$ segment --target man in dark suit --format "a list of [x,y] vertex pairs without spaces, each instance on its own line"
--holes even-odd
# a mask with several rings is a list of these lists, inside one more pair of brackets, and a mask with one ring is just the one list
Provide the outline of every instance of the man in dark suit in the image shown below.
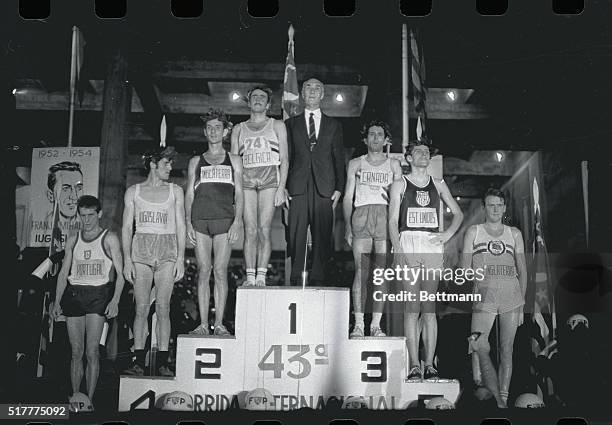
[[338,121],[321,113],[320,104],[324,94],[324,83],[312,77],[303,83],[302,94],[305,104],[305,112],[286,120],[289,161],[287,188],[290,197],[288,250],[292,259],[291,284],[296,285],[301,283],[301,274],[304,268],[308,224],[312,235],[312,268],[309,278],[309,285],[324,285],[328,264],[333,252],[333,212],[344,190],[345,182],[345,169],[342,127]]

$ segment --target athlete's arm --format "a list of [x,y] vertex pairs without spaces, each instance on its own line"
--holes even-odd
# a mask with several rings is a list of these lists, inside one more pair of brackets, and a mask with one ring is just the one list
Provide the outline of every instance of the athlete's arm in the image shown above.
[[431,242],[436,243],[443,244],[449,240],[456,232],[459,228],[463,220],[463,214],[458,204],[451,194],[445,182],[434,178],[434,183],[438,189],[440,196],[444,202],[451,210],[453,217],[450,225],[446,230],[435,235],[430,240]]
[[356,183],[355,176],[360,160],[358,157],[350,161],[347,168],[347,178],[343,200],[343,212],[345,223],[345,239],[350,247],[352,245],[352,238],[351,219],[353,207],[354,194]]
[[389,234],[394,253],[398,253],[401,252],[400,236],[399,231],[399,212],[403,187],[403,182],[401,179],[392,183],[390,191],[389,210]]
[[60,303],[67,284],[67,279],[72,263],[73,248],[76,242],[77,236],[77,232],[68,237],[65,246],[65,253],[61,268],[57,279],[56,292],[54,304],[51,312],[51,316],[55,321],[61,314],[61,308]]
[[288,207],[288,201],[285,192],[286,182],[288,173],[289,163],[287,136],[287,131],[284,122],[280,120],[274,120],[274,128],[279,144],[280,170],[280,179],[278,188],[275,197],[275,207],[284,204]]
[[231,153],[235,155],[239,155],[239,138],[241,127],[241,125],[237,125],[232,129],[231,138]]
[[526,293],[527,283],[527,271],[525,255],[523,238],[521,232],[516,228],[512,226],[511,230],[515,244],[515,261],[517,269],[517,275],[521,289],[523,298],[524,299]]
[[231,243],[237,241],[241,230],[243,226],[243,200],[242,177],[242,165],[240,157],[230,154],[230,159],[234,169],[234,200],[235,218],[228,232],[228,238]]
[[174,191],[175,199],[176,234],[177,240],[177,259],[175,263],[174,274],[174,282],[180,281],[183,277],[184,273],[185,234],[186,230],[185,220],[184,197],[181,187],[173,184],[171,187]]
[[393,173],[393,181],[397,181],[401,180],[402,176],[402,171],[400,161],[399,161],[395,159],[391,159],[390,166],[391,164],[391,169]]
[[117,275],[113,297],[107,306],[105,312],[106,317],[110,319],[117,316],[118,312],[118,305],[123,289],[124,284],[123,267],[121,249],[121,245],[118,237],[115,232],[109,231],[104,239],[105,250],[110,253],[111,259]]
[[476,225],[471,225],[466,231],[464,237],[463,246],[463,250],[461,258],[461,268],[465,270],[472,268],[473,252],[473,243],[475,239],[476,233]]
[[125,279],[130,283],[134,283],[135,275],[135,271],[131,256],[131,248],[133,232],[134,212],[134,201],[135,185],[128,187],[124,197],[124,207],[122,229],[122,245],[124,256],[124,264],[123,271]]
[[185,196],[184,199],[185,221],[187,236],[190,242],[195,246],[196,242],[195,236],[195,232],[192,225],[191,216],[191,211],[194,198],[194,190],[196,170],[199,161],[199,157],[195,155],[190,161],[188,167],[188,178]]

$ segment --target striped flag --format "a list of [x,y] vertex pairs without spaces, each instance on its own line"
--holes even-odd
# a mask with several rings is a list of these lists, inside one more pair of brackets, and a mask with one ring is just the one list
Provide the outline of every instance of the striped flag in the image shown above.
[[424,57],[422,47],[420,50],[417,41],[417,37],[414,31],[410,29],[410,47],[409,51],[411,64],[410,77],[414,105],[417,116],[418,125],[420,125],[419,133],[417,139],[421,140],[422,135],[426,133],[426,103],[427,95],[426,78]]
[[86,84],[81,77],[81,71],[84,61],[84,51],[86,43],[81,30],[77,27],[73,25],[73,34],[75,69],[75,88],[76,88],[80,106],[82,106]]
[[[554,294],[551,283],[552,277],[542,225],[538,180],[534,176],[532,188],[534,207],[534,230],[532,246],[532,268],[529,280],[534,283],[535,289],[534,309],[532,319],[541,333],[536,339],[532,339],[532,350],[535,356],[541,355],[548,356],[548,348],[555,336],[556,322],[556,315],[554,305]],[[538,392],[540,396],[550,395],[552,389],[549,380],[543,379],[538,386]]]
[[288,32],[289,39],[288,44],[288,51],[286,61],[284,76],[282,101],[283,115],[283,120],[299,114],[299,92],[296,68],[294,60],[294,42],[293,38],[294,34],[294,28],[290,24]]

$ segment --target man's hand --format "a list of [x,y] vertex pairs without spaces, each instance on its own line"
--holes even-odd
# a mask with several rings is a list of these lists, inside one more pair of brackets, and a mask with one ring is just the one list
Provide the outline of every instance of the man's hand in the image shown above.
[[134,282],[136,277],[136,273],[134,265],[132,261],[128,260],[129,261],[125,261],[123,271],[124,276],[127,281],[133,284],[134,284]]
[[275,207],[277,207],[287,203],[286,196],[286,190],[283,188],[281,188],[280,187],[276,190],[275,194],[275,198],[274,203]]
[[433,245],[442,245],[447,242],[450,238],[450,235],[446,232],[441,232],[439,233],[430,235],[429,240]]
[[351,246],[352,248],[352,239],[353,239],[351,226],[347,224],[345,234],[345,239],[350,248]]
[[332,210],[336,210],[335,209],[339,201],[341,194],[338,190],[334,191],[334,192],[331,197],[332,203]]
[[241,219],[236,218],[233,222],[228,231],[228,239],[230,243],[233,243],[237,241],[239,237],[241,227],[243,226],[243,223]]
[[524,322],[524,305],[519,308],[520,309],[518,313],[518,323],[517,321],[518,326],[521,326]]
[[196,233],[190,221],[188,221],[186,222],[187,234],[188,239],[191,243],[191,244],[195,246],[197,244],[196,239]]
[[109,303],[106,308],[104,313],[107,318],[111,319],[117,316],[118,312],[118,301],[113,298]]
[[175,263],[174,268],[174,282],[178,282],[179,281],[183,278],[185,269],[184,268],[184,260],[183,258],[179,258]]
[[61,314],[62,314],[62,310],[60,304],[61,303],[57,300],[53,302],[53,305],[50,311],[50,315],[53,321],[56,321]]
[[286,208],[289,208],[290,200],[292,199],[287,189],[284,189],[285,197],[285,204]]

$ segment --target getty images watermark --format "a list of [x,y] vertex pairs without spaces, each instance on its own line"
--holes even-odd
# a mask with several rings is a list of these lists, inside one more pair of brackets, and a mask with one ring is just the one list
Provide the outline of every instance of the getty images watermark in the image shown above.
[[[393,282],[412,286],[421,281],[452,281],[457,285],[462,285],[468,281],[481,281],[485,279],[485,274],[513,274],[517,272],[510,270],[491,270],[491,265],[486,268],[427,268],[423,263],[418,266],[398,265],[391,267],[377,267],[373,269],[372,278],[373,285],[378,286]],[[448,293],[441,291],[432,292],[422,289],[417,292],[406,290],[391,292],[384,290],[376,290],[371,294],[375,302],[394,301],[402,302],[407,301],[433,302],[440,301],[476,302],[481,301],[482,294],[476,293]]]

